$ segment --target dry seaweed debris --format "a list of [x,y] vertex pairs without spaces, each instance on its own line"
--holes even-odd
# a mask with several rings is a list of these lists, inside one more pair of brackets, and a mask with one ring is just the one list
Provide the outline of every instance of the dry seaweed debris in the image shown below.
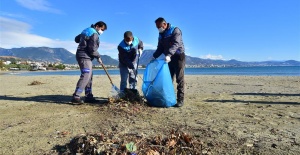
[[203,143],[198,139],[196,139],[188,134],[180,131],[176,131],[172,130],[168,135],[164,137],[160,135],[150,138],[148,138],[138,135],[129,134],[121,135],[111,133],[101,134],[103,133],[91,134],[82,134],[75,137],[67,144],[62,148],[67,148],[59,152],[60,153],[66,155],[72,154],[93,155],[111,154],[122,155],[130,154],[131,155],[149,155],[172,154],[194,154],[192,155],[202,154],[202,149]]
[[133,104],[143,104],[145,103],[145,99],[140,95],[138,91],[136,91],[136,92],[129,89],[125,89],[124,92],[119,99],[111,98],[108,99],[109,103],[116,103],[125,102]]
[[122,98],[118,99],[110,98],[109,97],[108,102],[106,105],[99,108],[99,111],[104,111],[104,109],[108,108],[110,112],[111,112],[115,115],[118,115],[126,117],[134,116],[143,111],[149,107],[146,103],[145,105],[145,99],[141,96],[139,94],[127,93]]
[[34,81],[29,84],[27,85],[31,86],[34,85],[38,85],[45,84],[39,81]]

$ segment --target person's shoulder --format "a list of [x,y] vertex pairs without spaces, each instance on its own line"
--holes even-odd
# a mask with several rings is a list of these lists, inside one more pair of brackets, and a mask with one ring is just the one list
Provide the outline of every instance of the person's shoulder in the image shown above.
[[180,28],[178,27],[174,27],[173,34],[175,34],[182,33]]
[[139,37],[135,36],[132,38],[134,38],[133,41],[141,42],[139,41],[141,41]]
[[87,36],[91,36],[96,34],[98,37],[98,34],[96,30],[93,28],[89,27],[85,29],[84,29],[82,33],[86,35]]
[[180,31],[180,28],[176,26],[174,26],[174,31]]
[[118,46],[121,47],[125,47],[126,45],[126,44],[123,39],[119,44]]

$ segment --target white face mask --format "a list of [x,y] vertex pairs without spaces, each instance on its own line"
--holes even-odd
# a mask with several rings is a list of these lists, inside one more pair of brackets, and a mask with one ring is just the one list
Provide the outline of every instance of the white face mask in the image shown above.
[[103,34],[103,31],[101,29],[98,31],[99,35]]
[[164,29],[161,27],[158,29],[159,33],[162,33],[166,30]]
[[127,42],[125,41],[127,45],[131,45],[132,43],[132,41]]

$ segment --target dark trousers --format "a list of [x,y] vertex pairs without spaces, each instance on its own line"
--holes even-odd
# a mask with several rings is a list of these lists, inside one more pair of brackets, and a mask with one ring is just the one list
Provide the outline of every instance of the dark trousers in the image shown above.
[[92,61],[89,59],[82,59],[78,58],[77,60],[80,68],[81,74],[76,86],[76,88],[74,94],[74,95],[79,96],[84,90],[85,92],[85,96],[92,97],[92,75],[93,77],[92,68]]
[[171,61],[168,63],[172,80],[174,81],[174,76],[176,76],[177,90],[177,100],[179,101],[183,101],[184,99],[184,89],[185,85],[184,82],[184,78],[185,60],[185,53],[180,53],[182,54],[176,54],[171,57]]

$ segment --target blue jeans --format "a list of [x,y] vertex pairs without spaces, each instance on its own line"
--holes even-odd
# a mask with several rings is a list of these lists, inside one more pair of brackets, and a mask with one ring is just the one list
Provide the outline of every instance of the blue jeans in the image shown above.
[[121,76],[120,89],[122,91],[124,91],[125,88],[127,88],[127,79],[129,83],[129,88],[131,89],[135,89],[136,83],[137,83],[137,79],[135,79],[136,69],[137,68],[137,64],[134,64],[134,68],[133,70],[128,68],[127,66],[121,63],[119,63],[120,75]]

